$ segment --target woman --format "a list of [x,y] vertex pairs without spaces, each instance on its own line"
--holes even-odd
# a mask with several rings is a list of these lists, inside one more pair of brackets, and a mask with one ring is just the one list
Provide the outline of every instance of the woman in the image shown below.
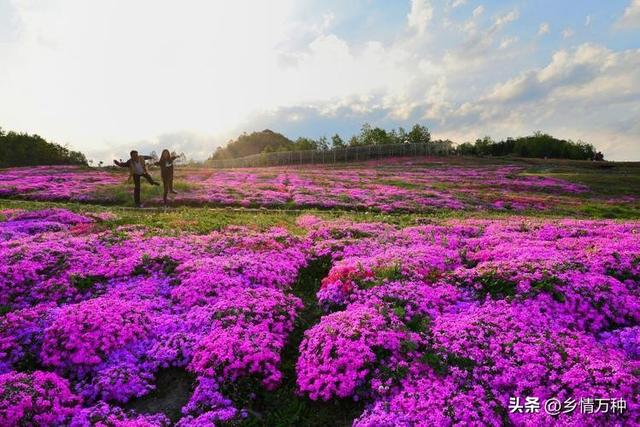
[[168,149],[164,149],[160,157],[159,161],[154,164],[160,166],[164,192],[163,193],[163,200],[165,205],[167,205],[167,196],[169,192],[173,194],[177,194],[177,192],[173,190],[173,182],[174,170],[173,163],[179,156],[172,156]]

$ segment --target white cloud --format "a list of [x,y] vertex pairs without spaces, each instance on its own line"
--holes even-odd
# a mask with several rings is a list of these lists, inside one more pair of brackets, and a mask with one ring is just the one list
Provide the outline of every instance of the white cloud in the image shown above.
[[[462,31],[467,34],[467,38],[462,45],[453,50],[447,51],[444,56],[444,61],[451,69],[458,69],[467,68],[475,65],[488,63],[495,58],[496,51],[493,47],[500,47],[500,44],[495,43],[497,37],[504,27],[508,24],[518,19],[519,15],[517,9],[510,12],[497,16],[491,26],[479,30],[476,23],[473,18],[465,23],[461,26]],[[511,43],[507,43],[506,47]]]
[[562,32],[562,36],[565,40],[566,39],[573,37],[574,35],[575,34],[573,29],[569,27],[566,27]]
[[500,49],[505,49],[509,47],[518,41],[518,38],[516,37],[507,37],[502,40],[499,46]]
[[[320,102],[303,109],[275,111],[272,116],[258,120],[264,127],[276,125],[294,137],[303,134],[308,127],[338,131],[347,136],[354,132],[344,131],[346,121],[371,122],[381,126],[394,127],[399,124],[407,126],[416,121],[426,121],[436,136],[462,141],[486,134],[499,138],[529,134],[535,130],[541,129],[564,138],[581,139],[594,143],[611,159],[631,159],[640,157],[640,148],[637,143],[640,136],[640,82],[640,49],[616,52],[596,44],[582,44],[575,49],[556,51],[545,65],[519,74],[474,97],[469,94],[471,87],[456,83],[468,70],[456,70],[425,60],[414,73],[423,78],[423,86],[413,86],[406,97],[390,97],[384,94],[366,97],[348,97],[338,102]],[[286,119],[293,113],[299,118],[296,122]],[[418,95],[418,87],[424,87],[423,97]]]
[[320,32],[324,32],[328,30],[331,26],[335,20],[335,15],[332,11],[327,13],[323,14],[323,19],[321,27]]
[[467,0],[452,0],[451,2],[451,6],[452,8],[456,8],[463,5],[467,3]]
[[464,104],[451,113],[462,130],[476,126],[486,126],[487,122],[500,124],[496,129],[503,126],[504,135],[529,132],[538,128],[559,133],[569,138],[581,138],[594,143],[608,153],[612,159],[640,158],[640,148],[637,143],[640,133],[640,103],[640,72],[640,50],[629,50],[616,53],[602,46],[591,44],[584,44],[572,51],[561,50],[554,53],[551,61],[544,67],[524,72],[505,82],[497,85],[485,96],[476,102]]
[[[534,99],[538,99],[552,94],[556,89],[565,91],[565,95],[570,92],[575,93],[594,93],[597,88],[608,89],[613,100],[619,94],[628,92],[629,88],[624,86],[612,87],[612,82],[621,83],[633,75],[640,83],[640,75],[634,72],[632,66],[640,60],[640,51],[632,51],[616,54],[601,46],[590,44],[582,44],[573,53],[563,50],[555,52],[550,63],[542,69],[525,72],[501,85],[496,86],[486,98],[487,100],[507,103],[528,101]],[[640,87],[636,93],[640,95]]]
[[[454,13],[435,20],[431,1],[414,0],[402,26],[388,38],[361,36],[352,41],[344,32],[345,17],[340,9],[302,13],[298,2],[283,0],[273,2],[198,0],[181,5],[150,0],[89,3],[79,0],[52,0],[45,2],[16,1],[11,13],[14,24],[9,33],[0,28],[0,93],[4,102],[0,102],[1,125],[18,130],[35,131],[59,142],[72,142],[92,157],[106,160],[133,145],[147,151],[168,145],[199,159],[207,156],[216,146],[241,132],[271,127],[292,137],[339,132],[348,136],[353,128],[365,121],[389,128],[424,121],[439,136],[463,139],[488,134],[498,137],[525,134],[538,128],[600,144],[616,155],[640,158],[640,76],[640,51],[632,50],[617,52],[598,45],[584,45],[572,50],[558,50],[550,57],[538,50],[541,43],[528,43],[515,24],[520,14],[514,9],[495,16],[492,7],[478,6],[461,22]],[[537,34],[549,34],[550,25],[544,21]],[[448,3],[452,8],[463,5],[459,0]],[[147,17],[142,29],[139,17]]]
[[631,0],[629,4],[625,10],[622,17],[617,21],[616,25],[621,28],[640,28],[640,0]]
[[[509,53],[528,55],[521,46],[511,49],[518,42],[515,36],[500,36],[502,29],[519,18],[518,12],[514,10],[495,18],[492,24],[483,29],[468,23],[458,24],[457,28],[470,30],[467,40],[447,50],[445,55],[421,53],[422,59],[412,67],[416,46],[402,40],[392,45],[378,45],[375,51],[381,67],[391,61],[395,66],[382,73],[374,72],[388,84],[383,86],[361,85],[361,93],[374,94],[369,96],[346,95],[331,101],[320,101],[303,110],[294,109],[296,121],[288,120],[291,110],[278,110],[260,122],[265,126],[274,126],[298,137],[308,128],[336,131],[349,135],[347,121],[370,122],[382,126],[408,125],[416,121],[426,121],[436,137],[448,137],[456,140],[475,139],[478,135],[489,134],[498,138],[528,134],[539,128],[565,138],[582,139],[595,143],[611,159],[640,158],[640,150],[636,142],[640,137],[640,77],[640,50],[617,52],[595,44],[584,44],[573,50],[557,50],[546,65],[509,77],[488,90],[482,85],[476,87],[478,77],[483,74],[476,72],[470,77],[470,70],[480,67],[487,70],[500,68],[501,63],[512,65]],[[363,58],[344,42],[347,55],[337,62],[349,64],[342,72],[346,79],[368,78],[366,73],[344,71],[363,63]],[[545,34],[551,29],[547,23],[540,27]],[[366,68],[376,67],[371,61]]]
[[585,26],[588,27],[591,25],[592,21],[592,17],[591,15],[587,15],[585,19]]
[[515,21],[519,18],[519,14],[518,10],[515,9],[503,15],[497,17],[495,21],[494,26],[496,29],[500,29],[506,25],[507,24]]
[[420,36],[424,34],[433,16],[433,8],[428,0],[411,0],[411,7],[410,12],[407,18],[409,28],[415,31]]
[[537,33],[539,36],[547,34],[550,32],[550,27],[549,23],[545,22],[543,23],[541,23],[539,27],[538,33]]

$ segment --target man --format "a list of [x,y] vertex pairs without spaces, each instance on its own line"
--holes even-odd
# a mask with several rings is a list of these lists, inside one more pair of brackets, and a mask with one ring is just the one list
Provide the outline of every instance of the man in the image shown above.
[[152,185],[158,186],[160,183],[155,182],[149,174],[146,169],[145,159],[150,158],[149,156],[140,156],[136,150],[130,151],[130,159],[125,162],[114,160],[114,164],[123,168],[129,168],[130,172],[130,177],[133,177],[134,185],[134,202],[136,207],[142,207],[140,200],[141,177],[143,177]]

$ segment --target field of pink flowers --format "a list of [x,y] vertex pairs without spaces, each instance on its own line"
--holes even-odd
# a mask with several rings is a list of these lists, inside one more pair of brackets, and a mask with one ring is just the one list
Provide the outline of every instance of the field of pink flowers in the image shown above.
[[[0,225],[0,415],[1,425],[144,426],[261,423],[260,395],[278,392],[284,381],[284,350],[295,331],[304,332],[294,359],[295,400],[358,402],[363,407],[353,426],[537,425],[632,425],[640,423],[640,222],[545,220],[516,217],[500,220],[459,220],[402,228],[382,223],[358,223],[301,216],[297,223],[306,233],[296,236],[282,227],[263,231],[233,226],[207,235],[162,232],[139,226],[107,227],[108,216],[74,213],[60,208],[35,211],[5,210]],[[192,389],[177,421],[159,413],[133,412],[128,404],[154,392],[157,377],[166,369],[182,370],[193,377]],[[302,300],[299,277],[308,267],[324,263],[328,266],[312,301]],[[530,397],[561,402],[557,413],[531,410]],[[317,322],[308,325],[302,314],[311,302],[322,310]],[[527,401],[526,411],[514,404]]]
[[589,191],[586,186],[546,177],[520,175],[524,168],[515,166],[470,167],[454,166],[436,162],[418,163],[414,160],[393,161],[363,163],[354,167],[345,166],[333,167],[316,166],[302,169],[286,168],[259,168],[215,171],[194,171],[187,176],[187,181],[196,184],[193,192],[177,196],[176,201],[195,204],[204,202],[223,205],[260,206],[285,206],[354,209],[368,209],[386,212],[418,212],[439,209],[511,209],[515,210],[542,209],[564,202],[563,197]]
[[[198,169],[178,169],[176,179],[182,186],[180,193],[172,199],[172,204],[290,208],[307,208],[365,210],[384,212],[427,212],[441,209],[458,210],[543,210],[559,206],[570,207],[582,203],[580,197],[589,191],[589,186],[569,182],[557,178],[524,174],[524,166],[498,165],[449,164],[437,159],[416,160],[395,159],[354,165],[256,168],[228,170]],[[121,171],[115,172],[104,169],[83,169],[65,166],[6,169],[0,175],[0,197],[15,197],[35,200],[125,203],[130,203],[129,186],[122,188],[127,176]],[[144,202],[159,205],[162,199],[159,189],[149,189],[151,199]]]
[[96,190],[102,186],[110,186],[120,184],[127,177],[98,170],[94,170],[72,166],[40,166],[36,167],[27,167],[4,169],[0,170],[0,197],[14,197],[45,201],[76,201],[80,202],[93,201],[99,201],[95,194]]

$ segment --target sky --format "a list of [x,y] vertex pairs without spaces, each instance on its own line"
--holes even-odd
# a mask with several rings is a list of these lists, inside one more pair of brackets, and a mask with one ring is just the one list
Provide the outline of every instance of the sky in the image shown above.
[[409,0],[269,0],[116,0],[97,2],[82,0],[0,0],[0,128],[33,133],[83,152],[96,161],[124,158],[132,147],[146,153],[168,147],[197,160],[205,159],[219,146],[240,134],[270,128],[291,138],[357,134],[364,122],[389,129],[419,123],[428,126],[434,137],[464,142],[488,135],[496,139],[527,135],[540,130],[562,138],[591,142],[611,160],[640,160],[640,0]]

